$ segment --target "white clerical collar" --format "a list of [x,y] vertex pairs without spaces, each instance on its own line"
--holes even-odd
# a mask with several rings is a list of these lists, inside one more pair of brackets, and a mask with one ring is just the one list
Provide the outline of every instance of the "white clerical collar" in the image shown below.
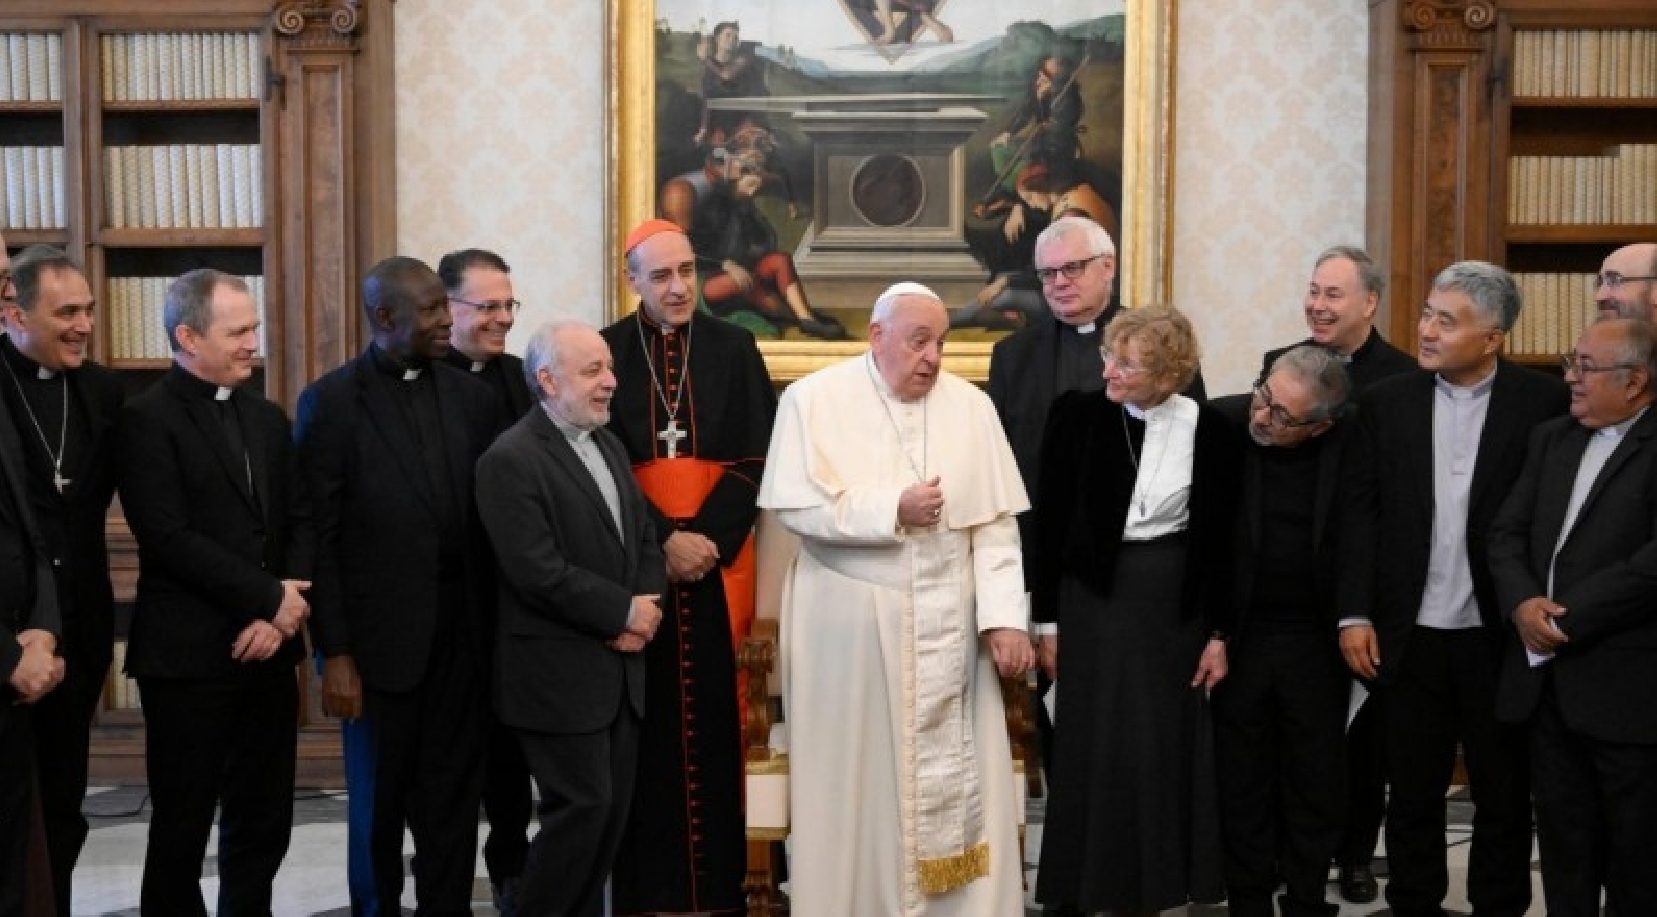
[[470,371],[475,374],[480,373],[485,369],[487,363],[484,361],[473,360],[470,365]]
[[1489,374],[1480,380],[1470,385],[1458,385],[1451,382],[1440,374],[1435,374],[1435,382],[1439,390],[1452,397],[1470,398],[1480,396],[1488,393],[1493,385],[1497,371],[1494,367]]
[[1091,321],[1085,324],[1077,326],[1071,326],[1077,334],[1091,334],[1096,328],[1096,322]]
[[1593,432],[1593,435],[1620,439],[1633,425],[1639,421],[1650,407],[1649,403],[1633,415],[1623,421],[1605,426]]
[[1190,400],[1179,394],[1172,394],[1158,405],[1148,408],[1142,408],[1135,404],[1124,402],[1123,407],[1134,418],[1148,423],[1177,416],[1183,411],[1179,402]]
[[233,391],[232,387],[222,386],[217,386],[214,393],[214,400],[220,402],[227,401],[231,398]]
[[36,373],[37,380],[48,381],[58,376],[56,372],[44,366],[37,366]]
[[421,368],[408,368],[403,370],[401,377],[402,381],[409,382],[419,379],[423,371]]
[[549,418],[566,439],[573,443],[580,443],[589,440],[592,436],[592,430],[580,427],[566,420],[555,411],[549,403],[543,401],[542,406]]

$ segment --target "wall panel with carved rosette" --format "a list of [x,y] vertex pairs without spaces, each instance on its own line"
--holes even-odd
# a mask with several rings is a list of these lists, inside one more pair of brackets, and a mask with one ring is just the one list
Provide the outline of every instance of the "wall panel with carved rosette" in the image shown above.
[[[1397,29],[1394,40],[1374,43],[1391,51],[1372,62],[1372,91],[1391,100],[1391,110],[1372,124],[1372,167],[1392,169],[1387,179],[1370,185],[1388,189],[1387,200],[1371,196],[1371,209],[1384,208],[1391,220],[1371,224],[1391,237],[1371,246],[1390,255],[1392,333],[1388,336],[1402,346],[1413,343],[1418,305],[1425,300],[1433,275],[1455,260],[1490,257],[1493,244],[1489,221],[1492,170],[1491,77],[1496,11],[1493,4],[1477,0],[1412,0],[1402,3],[1379,3],[1396,11],[1389,23],[1383,14],[1372,18],[1375,27]],[[1374,86],[1377,80],[1395,81],[1389,86]]]
[[290,0],[277,5],[271,17],[278,142],[278,172],[282,186],[280,223],[285,311],[274,350],[281,355],[268,383],[272,397],[292,406],[306,384],[355,354],[361,343],[361,320],[355,304],[359,274],[356,124],[356,86],[362,17],[357,0]]

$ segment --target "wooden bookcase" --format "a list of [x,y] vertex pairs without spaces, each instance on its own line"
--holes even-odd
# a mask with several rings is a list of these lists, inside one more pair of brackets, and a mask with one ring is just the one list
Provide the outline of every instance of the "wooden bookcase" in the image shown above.
[[[257,384],[291,411],[305,384],[357,353],[363,339],[355,292],[362,268],[395,251],[393,173],[382,164],[393,157],[392,0],[9,0],[0,10],[0,52],[9,68],[12,48],[51,47],[49,62],[30,56],[23,62],[24,92],[16,93],[15,68],[0,77],[0,170],[10,147],[47,150],[23,179],[0,185],[0,195],[24,186],[39,198],[26,227],[5,229],[12,251],[36,242],[61,246],[84,265],[100,307],[92,354],[121,372],[134,392],[154,382],[170,363],[159,326],[159,280],[205,265],[256,279],[264,323],[264,355]],[[113,672],[93,737],[93,780],[143,779],[142,718],[123,679]],[[314,673],[304,673],[299,779],[310,786],[340,783],[337,730],[317,710]],[[120,622],[127,620],[138,576],[137,551],[117,504],[107,526]]]
[[1391,339],[1406,348],[1415,341],[1416,317],[1434,274],[1457,259],[1485,259],[1504,266],[1519,276],[1527,304],[1507,350],[1521,362],[1554,367],[1593,313],[1591,278],[1608,252],[1630,242],[1657,240],[1657,5],[1645,0],[1379,0],[1371,4],[1370,118],[1368,212],[1370,245],[1390,273]]

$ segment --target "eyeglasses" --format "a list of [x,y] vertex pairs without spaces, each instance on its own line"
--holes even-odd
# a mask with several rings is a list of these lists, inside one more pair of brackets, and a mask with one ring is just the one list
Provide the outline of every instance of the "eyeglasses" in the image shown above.
[[1617,272],[1609,271],[1594,275],[1593,287],[1596,292],[1604,288],[1615,290],[1624,282],[1657,280],[1657,275],[1625,276]]
[[1130,363],[1112,353],[1108,346],[1100,346],[1100,354],[1104,364],[1104,368],[1107,373],[1114,370],[1123,376],[1138,376],[1148,372],[1147,368]]
[[1593,373],[1605,372],[1617,370],[1638,368],[1639,364],[1627,363],[1617,363],[1604,366],[1597,366],[1574,354],[1567,354],[1561,357],[1561,365],[1565,373],[1576,373],[1580,376],[1586,376]]
[[488,301],[484,302],[476,302],[450,296],[449,301],[474,308],[484,315],[504,314],[511,315],[515,313],[521,305],[520,301],[515,298],[499,302]]
[[1268,415],[1272,423],[1280,427],[1290,429],[1315,425],[1322,421],[1295,418],[1283,407],[1275,402],[1272,394],[1267,383],[1262,382],[1253,388],[1253,396],[1257,404],[1268,408]]
[[1084,259],[1070,261],[1055,267],[1037,268],[1034,273],[1043,284],[1051,284],[1061,272],[1066,279],[1073,280],[1079,278],[1090,263],[1105,256],[1103,252]]

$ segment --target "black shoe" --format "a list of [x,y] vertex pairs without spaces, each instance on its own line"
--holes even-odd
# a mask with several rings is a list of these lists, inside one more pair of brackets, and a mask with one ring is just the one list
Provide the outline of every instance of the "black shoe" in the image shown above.
[[811,311],[811,317],[800,321],[799,326],[802,333],[811,337],[829,341],[846,340],[849,336],[842,323],[835,317],[827,313],[815,309]]
[[493,905],[501,917],[516,917],[517,911],[517,897],[520,881],[520,877],[509,877],[492,884],[493,898]]
[[1379,894],[1378,884],[1368,864],[1348,865],[1338,867],[1338,884],[1341,897],[1350,903],[1365,904],[1375,901]]

